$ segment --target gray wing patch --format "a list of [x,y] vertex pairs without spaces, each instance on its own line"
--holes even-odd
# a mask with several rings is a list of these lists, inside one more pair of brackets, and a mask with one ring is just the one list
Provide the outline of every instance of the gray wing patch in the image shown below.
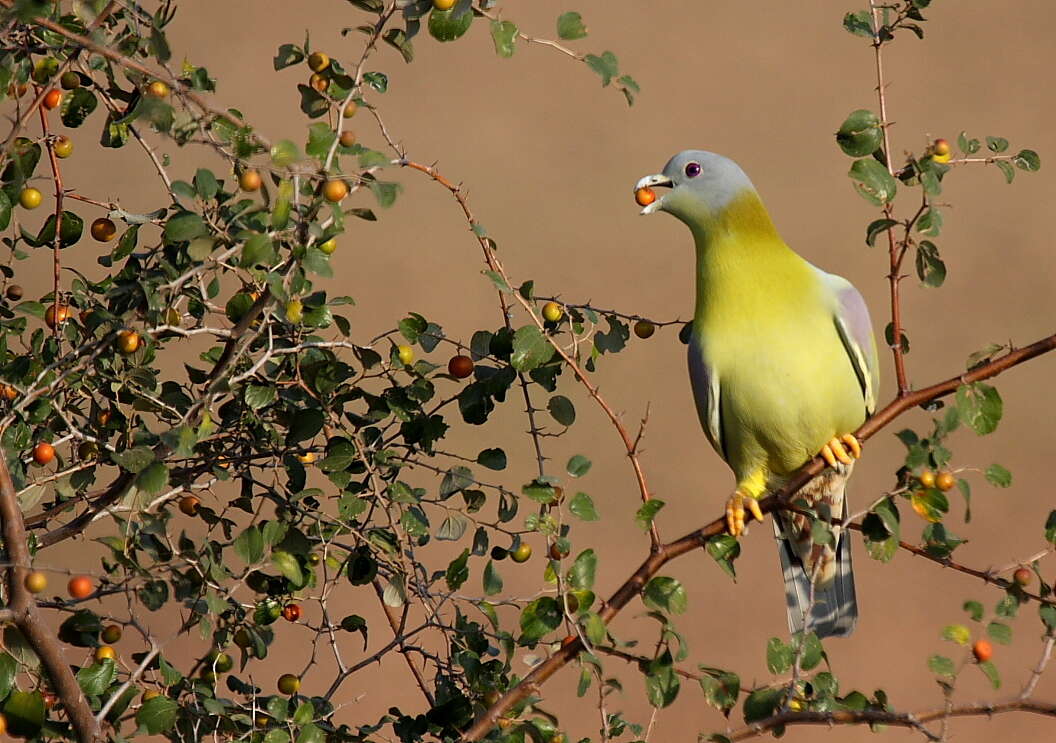
[[719,379],[714,370],[705,361],[703,349],[694,333],[688,345],[688,362],[690,378],[699,419],[705,434],[715,451],[725,460],[727,459],[722,434],[721,403]]
[[879,366],[876,344],[868,309],[861,295],[852,284],[841,277],[816,269],[834,298],[834,320],[838,333],[851,361],[862,389],[868,416],[876,410],[879,390]]

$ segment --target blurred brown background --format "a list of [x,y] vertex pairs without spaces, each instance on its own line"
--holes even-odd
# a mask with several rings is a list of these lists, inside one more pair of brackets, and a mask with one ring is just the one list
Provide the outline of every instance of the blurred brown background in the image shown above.
[[[611,48],[643,90],[631,109],[590,70],[547,48],[519,44],[513,60],[497,59],[484,21],[456,45],[417,38],[415,64],[407,66],[386,46],[367,65],[390,76],[390,92],[369,95],[409,155],[468,185],[475,214],[499,243],[501,256],[515,280],[535,279],[538,292],[663,319],[692,316],[692,243],[685,228],[667,215],[641,219],[631,197],[632,184],[682,148],[707,148],[735,158],[752,177],[786,240],[813,263],[849,278],[866,294],[878,333],[886,322],[885,252],[864,247],[864,227],[877,213],[853,192],[832,134],[850,110],[875,107],[873,57],[867,41],[844,33],[839,21],[856,4],[842,1],[725,3],[682,0],[667,2],[504,2],[504,13],[530,35],[552,37],[559,12],[582,11],[591,35],[571,46],[594,54]],[[911,380],[920,386],[963,370],[965,356],[991,342],[1024,344],[1054,331],[1056,255],[1051,246],[1050,205],[1056,200],[1052,38],[1056,6],[1044,0],[997,4],[972,0],[934,3],[923,44],[904,32],[886,52],[894,152],[921,151],[931,137],[995,134],[1041,153],[1043,170],[1007,186],[995,168],[958,169],[944,182],[946,229],[937,241],[950,268],[946,286],[938,291],[904,283]],[[500,323],[494,292],[480,272],[480,251],[449,194],[417,173],[393,172],[406,191],[378,223],[355,222],[341,240],[333,289],[357,298],[351,314],[358,337],[390,327],[411,309],[467,340],[472,329]],[[240,109],[268,138],[305,141],[295,88],[305,68],[272,73],[271,61],[278,44],[305,38],[350,68],[361,52],[362,36],[338,31],[364,22],[365,15],[339,0],[293,3],[230,0],[220,3],[185,2],[169,34],[176,63],[184,56],[220,79],[216,102]],[[943,698],[924,662],[932,652],[955,653],[938,635],[942,625],[966,620],[960,604],[975,597],[991,608],[1002,594],[979,581],[903,553],[886,567],[870,561],[854,537],[861,620],[853,638],[828,642],[829,658],[844,690],[885,688],[900,711],[940,706]],[[1046,471],[1053,456],[1056,358],[1045,357],[1000,379],[1006,414],[998,432],[983,440],[964,430],[951,440],[958,468],[1005,464],[1016,477],[1010,490],[996,490],[974,473],[974,520],[961,525],[962,502],[954,494],[952,530],[971,540],[956,556],[974,567],[1003,566],[1043,549],[1041,523],[1056,503]],[[670,328],[602,363],[597,378],[607,399],[633,426],[651,406],[643,460],[652,489],[668,504],[658,522],[664,537],[673,538],[715,517],[733,482],[699,430],[686,377],[684,349]],[[786,634],[781,581],[768,524],[751,530],[733,583],[703,554],[685,556],[664,571],[686,583],[692,603],[679,623],[691,645],[689,662],[738,670],[745,684],[766,683],[765,639]],[[555,473],[574,452],[591,456],[595,466],[581,484],[597,501],[605,521],[574,531],[576,552],[591,545],[601,554],[599,592],[606,595],[640,562],[648,542],[632,521],[639,498],[614,430],[565,375],[581,417],[566,437],[545,442]],[[135,211],[164,203],[141,152],[131,145],[116,154],[84,146],[65,166],[67,184]],[[419,710],[421,700],[403,663],[395,657],[346,681],[338,720],[363,724],[392,705]],[[955,696],[958,702],[1016,694],[1040,654],[1040,625],[1033,605],[1023,608],[1012,647],[997,647],[995,661],[1006,683],[996,694],[969,668]],[[889,487],[903,451],[891,433],[904,427],[929,428],[928,415],[917,410],[871,442],[850,489],[857,505]],[[459,433],[458,450],[471,455],[499,436],[514,461],[503,480],[516,487],[534,463],[516,395],[495,424]],[[651,740],[684,741],[725,725],[688,681],[674,707],[658,714]],[[1051,740],[1056,723],[1026,714],[954,721],[953,740]],[[598,736],[594,696],[575,700],[575,670],[568,669],[544,688],[547,707],[560,712],[572,735]],[[626,680],[626,690],[607,704],[643,723],[650,718],[639,676],[610,659],[606,668]],[[542,559],[504,569],[507,591],[520,596],[537,589]],[[371,651],[389,640],[373,598],[352,593],[349,608],[371,620]],[[612,628],[619,638],[653,637],[654,627],[637,605],[624,612]],[[787,740],[873,740],[866,729],[790,729]],[[180,153],[164,142],[176,159],[172,174],[189,180],[205,152]],[[362,113],[352,121],[362,143],[385,150],[374,122]],[[924,523],[904,508],[904,533],[916,540]],[[291,642],[281,662],[302,664],[309,650]],[[329,682],[315,669],[302,690],[321,694]],[[1056,699],[1055,670],[1037,689],[1039,698]],[[358,635],[342,637],[347,661],[360,654]],[[882,355],[885,398],[893,388],[889,354]],[[901,740],[912,734],[892,729],[886,739]],[[95,272],[94,256],[84,256],[83,269]],[[479,564],[466,590],[479,588]],[[1043,563],[1049,579],[1056,578],[1052,559]]]

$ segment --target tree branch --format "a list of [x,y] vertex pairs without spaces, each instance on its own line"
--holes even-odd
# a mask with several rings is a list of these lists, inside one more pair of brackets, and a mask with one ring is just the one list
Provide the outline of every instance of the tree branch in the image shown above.
[[32,595],[25,587],[24,580],[32,566],[21,512],[4,453],[0,450],[0,519],[4,544],[10,566],[7,571],[9,606],[12,620],[39,657],[54,689],[61,699],[78,738],[84,743],[92,743],[103,739],[100,728],[66,660],[58,640],[39,612]]

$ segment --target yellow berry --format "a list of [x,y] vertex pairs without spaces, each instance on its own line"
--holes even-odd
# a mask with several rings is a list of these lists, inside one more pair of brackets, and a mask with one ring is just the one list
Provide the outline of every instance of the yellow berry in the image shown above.
[[555,302],[551,301],[545,304],[542,309],[542,315],[547,322],[556,322],[560,320],[564,313],[560,305]]

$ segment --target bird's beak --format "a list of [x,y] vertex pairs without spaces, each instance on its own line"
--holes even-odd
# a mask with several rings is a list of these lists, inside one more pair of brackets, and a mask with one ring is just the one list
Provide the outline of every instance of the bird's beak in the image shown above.
[[[642,177],[636,184],[634,188],[635,193],[644,188],[649,188],[660,187],[669,188],[674,187],[671,179],[661,174],[655,174]],[[640,213],[643,215],[650,214],[660,209],[663,201],[663,197],[658,197],[655,201],[643,207]]]

